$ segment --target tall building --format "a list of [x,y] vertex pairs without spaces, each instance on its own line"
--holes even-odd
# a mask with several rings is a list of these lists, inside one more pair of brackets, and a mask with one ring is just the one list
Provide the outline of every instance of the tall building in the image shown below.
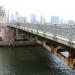
[[43,24],[47,23],[46,22],[46,20],[42,14],[42,12],[40,18],[40,23]]
[[27,23],[27,18],[25,17],[19,17],[21,16],[17,17],[17,22],[22,23]]
[[59,16],[51,16],[51,24],[59,24]]
[[31,17],[31,23],[35,23],[33,24],[37,23],[37,19],[35,18],[37,18],[35,14],[32,14]]
[[11,14],[10,18],[10,22],[15,22],[16,20],[15,15],[13,14]]
[[64,20],[62,19],[60,19],[60,23],[58,24],[64,24]]
[[75,22],[72,20],[68,20],[68,24],[75,24]]

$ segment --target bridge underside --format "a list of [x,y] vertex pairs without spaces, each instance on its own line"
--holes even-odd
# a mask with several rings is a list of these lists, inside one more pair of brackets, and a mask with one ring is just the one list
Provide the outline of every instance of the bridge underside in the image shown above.
[[[9,43],[10,44],[15,45],[16,41],[21,41],[25,43],[27,40],[32,41],[41,45],[54,54],[59,57],[62,56],[64,60],[64,62],[67,62],[65,63],[71,67],[71,68],[75,69],[75,48],[70,47],[64,44],[51,40],[41,36],[39,36],[36,34],[34,34],[30,32],[25,31],[11,27],[9,27],[9,41],[8,39]],[[67,52],[68,54],[68,56],[63,55],[62,52]],[[65,61],[65,59],[66,59],[66,60]]]

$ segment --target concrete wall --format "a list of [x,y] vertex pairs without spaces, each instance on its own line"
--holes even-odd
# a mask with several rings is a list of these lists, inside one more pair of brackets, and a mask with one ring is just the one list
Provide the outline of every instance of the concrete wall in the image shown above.
[[1,6],[0,9],[0,40],[1,38],[4,42],[5,38],[5,33],[6,35],[5,31],[6,33],[6,23],[5,25],[6,21],[6,15],[5,11]]

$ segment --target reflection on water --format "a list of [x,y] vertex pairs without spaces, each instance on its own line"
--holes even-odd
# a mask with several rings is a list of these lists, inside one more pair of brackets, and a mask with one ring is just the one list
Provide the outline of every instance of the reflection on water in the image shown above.
[[48,60],[52,57],[49,56],[49,52],[43,48],[39,46],[27,46],[25,47],[21,47],[7,48],[0,48],[0,75],[65,75],[66,74],[60,73],[58,74],[58,71],[60,72],[60,70],[56,70],[52,69],[54,68],[49,68],[48,65]]

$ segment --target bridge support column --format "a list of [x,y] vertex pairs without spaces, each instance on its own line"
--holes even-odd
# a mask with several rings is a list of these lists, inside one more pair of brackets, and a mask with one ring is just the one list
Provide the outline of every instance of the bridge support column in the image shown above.
[[73,69],[75,70],[75,53],[74,49],[70,49],[69,51],[68,62],[68,66],[69,66]]
[[39,37],[35,37],[35,41],[39,44],[41,45],[43,43],[37,38]]
[[53,46],[51,48],[51,52],[55,54],[57,54],[57,47]]
[[49,51],[51,52],[51,47],[50,47],[45,43],[48,42],[43,40],[42,44],[43,46],[44,47]]
[[15,44],[15,33],[14,35],[15,31],[13,28],[9,28],[8,35],[8,45],[10,46]]
[[48,41],[43,41],[42,45],[48,50],[54,54],[57,54],[57,49],[59,49],[55,46],[51,46],[53,47],[47,45],[46,42]]
[[43,47],[44,47],[48,50],[54,54],[57,54],[58,47],[54,45],[55,46],[51,46],[47,45],[47,41],[42,40],[44,41],[42,43]]

